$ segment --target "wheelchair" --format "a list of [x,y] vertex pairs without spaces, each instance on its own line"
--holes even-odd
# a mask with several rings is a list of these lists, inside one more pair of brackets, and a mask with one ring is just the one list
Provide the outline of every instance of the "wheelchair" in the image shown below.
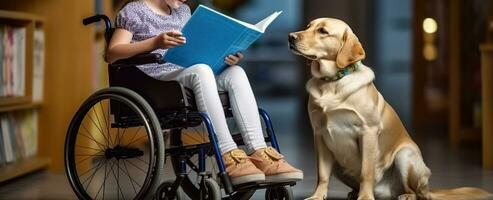
[[[175,81],[160,81],[148,76],[135,66],[144,64],[164,62],[160,54],[145,54],[120,60],[108,65],[109,87],[96,92],[83,102],[71,121],[66,135],[64,159],[66,173],[70,184],[78,199],[171,199],[233,199],[250,199],[257,189],[266,189],[265,198],[269,200],[294,199],[291,188],[296,182],[274,183],[260,183],[233,185],[227,175],[212,124],[206,113],[197,112],[193,92]],[[270,118],[266,111],[259,109],[265,131],[265,141],[280,152]],[[105,39],[108,44],[114,30],[108,17],[104,15],[96,15],[82,20],[85,26],[102,20],[105,24]],[[227,118],[232,116],[227,93],[218,92]],[[238,145],[242,145],[241,135],[237,134],[232,136]],[[166,161],[169,165],[173,174],[164,174]]]

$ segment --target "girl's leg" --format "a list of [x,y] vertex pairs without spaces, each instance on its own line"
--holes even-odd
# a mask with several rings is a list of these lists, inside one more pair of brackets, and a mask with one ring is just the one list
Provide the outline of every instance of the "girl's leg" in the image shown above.
[[225,69],[216,79],[219,90],[227,91],[229,96],[231,107],[233,112],[233,116],[239,128],[247,148],[247,153],[252,154],[255,150],[266,147],[266,145],[262,130],[257,104],[247,76],[243,69],[239,66],[230,66]]
[[251,182],[261,182],[265,181],[265,174],[257,168],[249,159],[245,153],[237,148],[228,129],[223,109],[219,97],[215,78],[213,73],[209,66],[202,64],[198,64],[182,70],[175,71],[160,78],[162,80],[176,80],[186,87],[191,88],[194,92],[197,105],[199,111],[207,113],[210,117],[217,134],[219,146],[226,169],[226,171],[230,177],[233,184],[236,185]]
[[175,80],[181,83],[185,87],[192,89],[194,93],[197,105],[198,111],[207,113],[212,122],[214,128],[218,139],[218,144],[222,154],[223,154],[237,148],[237,146],[234,142],[229,131],[219,96],[214,75],[210,67],[204,64],[198,64],[190,67],[178,70],[162,76],[159,79],[164,81],[169,80]]
[[303,179],[303,172],[300,170],[293,167],[284,160],[282,155],[278,153],[273,147],[267,147],[264,139],[259,115],[255,98],[247,77],[243,69],[238,66],[230,66],[218,76],[216,80],[219,88],[228,91],[233,112],[234,117],[240,129],[243,138],[247,147],[247,151],[252,152],[251,156],[251,160],[255,165],[256,167],[264,172],[266,182],[277,182],[298,181]]

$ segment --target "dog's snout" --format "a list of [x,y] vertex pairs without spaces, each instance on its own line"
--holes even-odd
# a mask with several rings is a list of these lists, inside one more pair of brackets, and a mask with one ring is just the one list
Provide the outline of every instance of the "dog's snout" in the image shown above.
[[291,43],[295,42],[298,38],[298,36],[294,33],[290,33],[289,36],[289,42]]

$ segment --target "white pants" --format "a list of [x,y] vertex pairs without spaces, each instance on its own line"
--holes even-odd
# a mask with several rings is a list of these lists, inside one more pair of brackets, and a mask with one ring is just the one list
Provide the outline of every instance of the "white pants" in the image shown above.
[[193,90],[195,97],[198,111],[207,113],[211,120],[217,135],[218,144],[222,154],[237,148],[237,146],[234,142],[228,128],[221,102],[217,91],[224,91],[228,92],[230,103],[235,121],[238,126],[249,153],[260,148],[266,147],[263,135],[258,109],[255,98],[247,77],[243,69],[239,66],[229,66],[219,75],[216,78],[209,66],[204,64],[197,64],[192,66],[171,72],[161,76],[159,79],[165,81],[174,80],[180,82],[183,86]]

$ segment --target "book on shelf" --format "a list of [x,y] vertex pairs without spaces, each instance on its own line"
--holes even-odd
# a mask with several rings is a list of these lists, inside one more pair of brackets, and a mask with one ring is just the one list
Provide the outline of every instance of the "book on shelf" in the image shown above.
[[27,111],[9,112],[0,114],[0,166],[12,163],[18,160],[36,155],[38,146],[37,142],[38,138],[37,125],[37,110],[25,110]]
[[44,53],[45,43],[45,37],[43,29],[35,29],[34,32],[33,56],[33,70],[32,93],[32,98],[33,102],[41,102],[43,99],[43,88],[44,66],[45,60],[44,56],[45,52]]
[[3,132],[0,127],[0,166],[4,165],[6,162],[6,156],[5,147],[4,147],[5,145],[3,137]]
[[10,136],[11,137],[9,125],[7,117],[6,117],[2,115],[0,119],[0,124],[3,136],[3,146],[5,154],[5,162],[4,164],[14,161],[13,150],[13,149]]
[[223,14],[205,6],[200,5],[194,12],[190,19],[185,25],[182,30],[183,35],[186,39],[186,44],[169,49],[165,54],[163,58],[165,61],[179,65],[184,67],[188,67],[200,63],[210,65],[215,74],[219,74],[226,66],[224,60],[227,55],[234,54],[245,50],[264,33],[266,29],[282,12],[275,12],[254,25],[241,21]]
[[4,24],[0,24],[0,63],[1,67],[0,74],[0,97],[25,96],[25,81],[26,61],[25,63],[26,55],[26,27],[16,27]]

